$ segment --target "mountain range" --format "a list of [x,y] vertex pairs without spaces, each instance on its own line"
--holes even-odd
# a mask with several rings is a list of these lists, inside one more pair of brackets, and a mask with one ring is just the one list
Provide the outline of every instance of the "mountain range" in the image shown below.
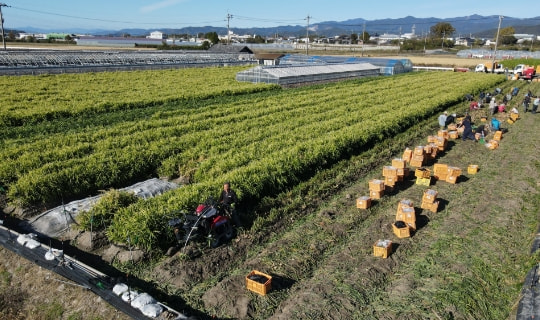
[[[449,22],[456,30],[455,36],[472,36],[484,38],[491,38],[495,37],[499,21],[499,16],[484,16],[475,14],[470,16],[442,19],[433,17],[429,18],[418,18],[411,16],[394,19],[367,20],[360,18],[341,21],[329,21],[309,25],[309,33],[327,37],[356,33],[360,33],[364,30],[372,35],[387,33],[397,34],[412,33],[414,28],[415,34],[420,36],[429,32],[430,27],[440,22]],[[306,25],[285,25],[287,26],[241,28],[230,28],[234,33],[267,36],[278,35],[288,37],[292,36],[303,37],[306,33]],[[501,27],[514,27],[516,33],[524,33],[540,35],[540,17],[526,18],[503,17]],[[146,35],[157,29],[147,29],[133,28],[131,29],[112,30],[94,29],[77,29],[69,30],[70,33],[79,34],[121,36],[127,34],[134,36]],[[163,28],[158,30],[167,34],[188,34],[192,35],[200,33],[216,32],[220,35],[227,34],[227,27],[204,26],[202,27],[186,27],[178,29]],[[29,27],[17,28],[28,32],[43,33],[55,32],[59,30],[47,30]]]

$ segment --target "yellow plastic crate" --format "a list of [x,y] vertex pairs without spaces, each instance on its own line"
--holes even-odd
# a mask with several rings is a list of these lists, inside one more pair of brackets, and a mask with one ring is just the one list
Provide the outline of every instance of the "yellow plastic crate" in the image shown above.
[[436,199],[438,195],[438,192],[435,190],[431,189],[427,189],[426,191],[425,189],[422,199],[422,201],[428,203],[433,203]]
[[369,186],[369,190],[372,191],[384,191],[385,187],[384,182],[383,180],[373,179],[371,180],[370,180],[368,184]]
[[392,167],[395,167],[397,169],[401,169],[405,168],[406,163],[405,160],[397,158],[396,158],[392,160]]
[[388,240],[379,240],[373,244],[373,252],[374,256],[378,257],[387,258],[392,252],[392,241]]
[[384,190],[380,191],[378,191],[370,190],[370,198],[373,199],[381,199],[384,194]]
[[431,178],[417,178],[416,183],[418,185],[429,186],[431,183]]
[[393,233],[399,238],[406,238],[411,236],[410,229],[411,228],[407,225],[404,226],[406,227],[399,228],[395,225],[395,221],[392,225],[393,227]]
[[366,196],[364,196],[357,198],[356,205],[356,207],[359,209],[366,209],[370,207],[371,205],[371,198]]
[[402,221],[406,223],[412,230],[416,230],[416,215],[414,207],[406,207],[396,214],[396,221]]
[[404,160],[407,162],[410,162],[412,155],[412,150],[408,148],[407,147],[404,151],[402,158]]
[[423,201],[422,200],[421,207],[423,209],[428,210],[434,213],[436,213],[438,209],[439,203],[439,201],[435,201],[432,203],[427,202]]
[[424,147],[422,146],[418,146],[414,148],[413,155],[418,155],[422,156],[424,153]]
[[472,164],[470,165],[469,165],[467,170],[468,174],[476,174],[478,171],[478,165]]
[[[271,276],[256,270],[254,270],[246,276],[246,285],[247,289],[262,295],[266,295],[271,289],[271,282],[272,278]],[[267,280],[263,283],[250,279],[253,276],[259,276],[267,278]]]
[[408,177],[409,175],[410,169],[408,168],[398,168],[397,171],[398,178],[401,177]]
[[398,175],[391,177],[390,176],[386,176],[384,182],[385,186],[389,186],[394,187],[398,180]]
[[448,137],[448,131],[446,130],[440,130],[437,132],[437,136],[440,137],[442,137],[446,139],[448,139],[449,135]]
[[421,168],[416,168],[415,172],[415,176],[418,178],[427,178],[431,177],[431,172],[430,170],[426,168],[420,167]]
[[397,177],[397,168],[393,166],[384,166],[383,169],[383,176],[386,177]]

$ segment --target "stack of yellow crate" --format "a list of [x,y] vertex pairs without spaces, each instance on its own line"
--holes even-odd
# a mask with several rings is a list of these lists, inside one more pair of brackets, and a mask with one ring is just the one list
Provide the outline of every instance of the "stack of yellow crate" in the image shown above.
[[433,160],[436,158],[439,150],[436,144],[434,143],[430,143],[429,145],[431,148],[431,153],[429,154],[429,158]]
[[436,179],[439,180],[446,180],[448,173],[448,166],[447,164],[443,164],[438,163],[434,164],[433,174]]
[[502,140],[502,131],[496,131],[494,135],[493,140],[499,141]]
[[449,137],[449,135],[448,130],[440,130],[437,132],[437,136],[440,137],[441,137],[447,140]]
[[397,158],[392,160],[392,167],[396,167],[397,181],[403,181],[405,177],[408,177],[409,173],[409,168],[406,167],[406,160]]
[[436,200],[438,193],[437,191],[431,189],[427,189],[426,191],[425,189],[422,199],[421,208],[424,209],[428,210],[432,212],[436,213],[438,209],[439,201],[436,201]]
[[369,186],[370,196],[368,196],[372,199],[380,199],[384,194],[385,186],[384,181],[376,179],[374,179],[369,181]]
[[412,157],[412,153],[413,153],[411,149],[407,148],[404,151],[402,158],[405,162],[409,163],[410,162]]
[[417,177],[416,184],[420,185],[424,185],[429,186],[431,182],[431,172],[429,169],[421,167],[422,168],[417,168],[415,171],[415,176]]
[[460,168],[456,167],[448,166],[447,169],[447,176],[445,180],[446,182],[450,183],[455,184],[459,178],[459,177],[462,173],[462,171]]
[[410,163],[411,166],[416,167],[421,167],[424,163],[425,159],[424,152],[424,147],[422,146],[418,146],[414,148],[413,154]]
[[454,131],[449,131],[449,137],[450,139],[454,139],[454,140],[459,138],[459,134],[457,130],[452,130]]
[[454,131],[458,130],[457,129],[457,125],[454,123],[452,123],[448,125],[447,128],[449,132]]
[[397,172],[397,168],[393,166],[384,166],[383,169],[384,184],[391,189],[394,187],[398,180]]
[[439,136],[438,135],[437,140],[435,143],[437,146],[439,151],[443,151],[446,149],[448,138],[447,134],[446,136]]
[[412,200],[404,199],[398,203],[398,207],[396,215],[396,221],[401,221],[405,222],[408,227],[413,231],[417,230],[416,229],[416,215]]

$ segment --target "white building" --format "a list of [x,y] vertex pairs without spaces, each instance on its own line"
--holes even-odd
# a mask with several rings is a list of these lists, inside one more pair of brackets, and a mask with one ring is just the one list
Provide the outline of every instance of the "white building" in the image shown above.
[[151,39],[166,39],[166,35],[162,32],[158,31],[154,31],[149,34],[151,35],[146,37],[146,38]]

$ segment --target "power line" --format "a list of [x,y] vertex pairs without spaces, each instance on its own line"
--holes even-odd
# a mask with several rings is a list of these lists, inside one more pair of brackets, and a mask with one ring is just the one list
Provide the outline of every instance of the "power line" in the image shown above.
[[19,10],[37,13],[41,14],[57,16],[75,19],[94,21],[103,22],[115,23],[132,24],[147,25],[152,24],[181,25],[188,25],[208,23],[213,23],[222,22],[222,20],[207,21],[191,22],[180,23],[178,22],[165,22],[161,21],[157,22],[145,22],[135,21],[115,20],[105,19],[93,18],[63,14],[44,11],[23,8],[11,6],[13,8]]

